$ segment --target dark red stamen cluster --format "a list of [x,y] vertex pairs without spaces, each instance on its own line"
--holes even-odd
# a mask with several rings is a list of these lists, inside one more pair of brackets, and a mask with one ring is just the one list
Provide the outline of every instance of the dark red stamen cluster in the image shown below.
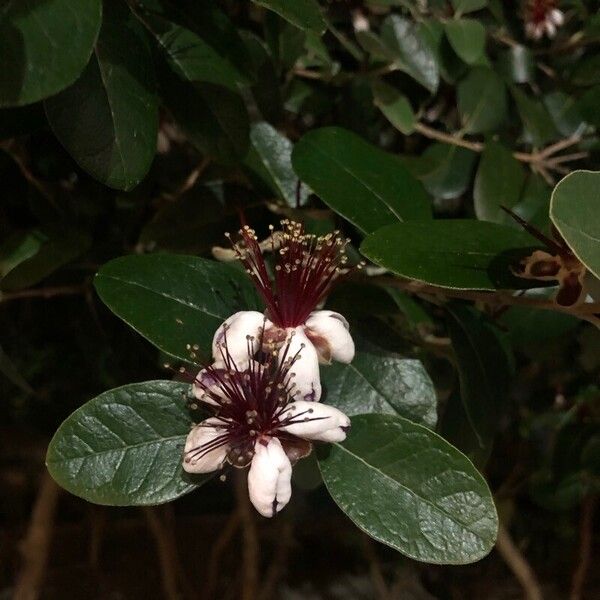
[[332,285],[347,261],[345,250],[348,240],[341,237],[338,231],[319,237],[305,233],[302,224],[288,220],[281,221],[282,231],[275,232],[271,227],[271,246],[275,259],[275,269],[274,282],[271,282],[259,242],[253,229],[245,225],[240,231],[241,241],[233,245],[237,255],[245,267],[266,304],[268,317],[276,325],[283,328],[301,326],[330,290]]
[[558,3],[557,0],[527,0],[525,7],[525,21],[537,26],[545,22],[550,12],[557,7]]

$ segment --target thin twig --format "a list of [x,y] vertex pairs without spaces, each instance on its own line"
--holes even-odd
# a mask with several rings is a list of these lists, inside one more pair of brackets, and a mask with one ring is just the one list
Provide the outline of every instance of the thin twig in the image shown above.
[[577,566],[573,574],[571,590],[570,596],[570,600],[581,600],[583,593],[586,578],[592,559],[593,527],[594,514],[597,500],[595,496],[588,496],[584,498],[581,509],[580,530],[580,548]]
[[258,597],[262,600],[269,600],[276,597],[276,587],[284,572],[288,560],[290,548],[293,541],[293,521],[287,520],[281,524],[281,529],[279,533],[277,545],[274,556],[264,577],[264,583]]
[[31,298],[41,298],[46,299],[61,296],[84,294],[88,288],[88,284],[78,284],[76,285],[70,285],[28,289],[11,292],[0,292],[0,303],[8,302],[13,300]]
[[391,600],[391,596],[383,575],[380,562],[377,556],[374,544],[370,537],[365,534],[362,534],[362,539],[363,551],[368,562],[372,582],[377,592],[377,595],[380,600]]
[[39,493],[34,505],[28,530],[25,537],[21,543],[20,548],[24,562],[15,584],[13,600],[35,600],[40,596],[42,583],[44,579],[54,526],[55,515],[61,490],[51,477],[49,473],[45,472],[42,479]]
[[210,599],[215,598],[219,579],[219,569],[221,558],[234,536],[240,525],[241,519],[241,514],[239,510],[235,510],[231,515],[225,526],[222,530],[220,535],[212,547],[211,553],[208,566],[207,583],[205,591],[206,598]]
[[527,600],[543,600],[541,588],[535,574],[523,555],[513,541],[505,527],[500,522],[498,530],[498,535],[496,543],[496,548],[506,564],[520,583],[522,587]]

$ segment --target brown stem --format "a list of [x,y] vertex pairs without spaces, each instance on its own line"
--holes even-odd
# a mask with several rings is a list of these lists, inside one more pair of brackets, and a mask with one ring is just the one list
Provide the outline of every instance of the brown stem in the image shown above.
[[34,505],[28,530],[20,546],[21,553],[23,557],[23,565],[15,584],[13,600],[35,600],[40,596],[41,588],[44,579],[54,526],[55,515],[61,490],[51,477],[48,472],[44,472],[39,493]]
[[496,548],[506,564],[520,583],[522,587],[527,600],[543,600],[541,588],[533,570],[511,538],[509,533],[500,522],[498,531],[498,535],[496,543]]
[[362,538],[363,551],[369,564],[371,579],[380,600],[391,600],[391,595],[387,586],[381,569],[381,565],[378,558],[374,544],[370,537],[363,533]]
[[80,284],[76,285],[71,285],[59,286],[21,290],[13,292],[0,292],[0,303],[6,302],[19,299],[36,298],[42,298],[46,299],[61,296],[84,294],[88,288],[88,284]]
[[236,510],[230,517],[217,540],[213,545],[209,561],[207,573],[207,583],[205,592],[206,598],[211,599],[216,597],[216,593],[219,580],[219,569],[221,558],[240,526],[241,518],[240,510]]
[[259,596],[261,600],[269,600],[276,597],[276,590],[277,584],[285,570],[289,555],[290,548],[293,540],[293,525],[292,521],[284,521],[278,536],[278,541],[275,555],[270,564],[264,579],[264,583]]
[[592,560],[593,526],[594,514],[596,506],[596,497],[592,496],[587,496],[583,501],[581,509],[580,528],[580,547],[577,567],[573,573],[570,600],[582,600],[585,581]]

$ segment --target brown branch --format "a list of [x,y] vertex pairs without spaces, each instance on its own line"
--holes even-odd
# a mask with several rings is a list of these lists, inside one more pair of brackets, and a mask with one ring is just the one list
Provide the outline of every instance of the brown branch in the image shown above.
[[39,492],[32,511],[30,523],[25,537],[20,544],[20,548],[24,563],[15,584],[13,600],[35,600],[40,596],[42,584],[44,580],[54,525],[55,516],[61,491],[48,472],[44,472]]
[[206,598],[210,599],[215,598],[219,579],[219,569],[221,558],[234,536],[240,525],[241,519],[241,514],[239,510],[235,510],[231,515],[220,535],[212,547],[207,573],[207,583],[205,591]]
[[455,135],[446,133],[430,127],[422,123],[416,123],[415,130],[426,137],[445,143],[465,148],[477,152],[484,152],[485,144],[480,142],[464,140],[463,138]]
[[276,597],[276,587],[285,569],[289,557],[289,553],[293,540],[293,521],[284,521],[281,526],[281,529],[278,536],[278,541],[274,556],[264,577],[264,583],[260,592],[259,598],[262,600],[269,600]]
[[41,298],[46,299],[61,296],[84,294],[88,288],[88,284],[79,284],[75,285],[55,286],[51,287],[27,289],[13,292],[0,292],[0,303],[8,302],[14,300],[32,298]]
[[527,600],[543,600],[541,588],[535,574],[523,555],[513,541],[505,527],[500,522],[498,531],[498,535],[496,543],[496,548],[506,564],[520,583],[522,587]]
[[391,600],[391,595],[386,584],[381,568],[380,562],[378,558],[374,544],[371,538],[367,534],[362,534],[362,539],[363,551],[368,563],[372,582],[380,600]]
[[585,581],[592,559],[593,529],[594,512],[596,507],[596,497],[592,496],[587,496],[583,501],[581,509],[580,530],[580,548],[577,566],[572,577],[572,583],[570,596],[570,600],[582,600]]
[[258,593],[259,565],[259,541],[255,515],[248,496],[247,479],[247,474],[243,471],[238,470],[235,474],[235,488],[238,507],[240,514],[243,538],[242,557],[243,561],[242,568],[242,588],[240,598],[243,600],[256,600]]

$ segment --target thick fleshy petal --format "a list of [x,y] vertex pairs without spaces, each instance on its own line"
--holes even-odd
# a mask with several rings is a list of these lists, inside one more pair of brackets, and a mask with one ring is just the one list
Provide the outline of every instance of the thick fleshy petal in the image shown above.
[[[262,313],[255,311],[240,311],[229,317],[217,330],[213,338],[212,352],[216,368],[222,368],[226,366],[224,358],[225,349],[219,346],[226,341],[229,354],[240,370],[244,370],[248,367],[249,355],[249,344],[252,356],[258,349],[261,329],[265,323],[265,318]],[[254,338],[249,341],[248,336]]]
[[[207,392],[223,397],[224,397],[219,384],[214,374],[206,369],[202,369],[197,375],[192,385],[192,392],[195,398],[210,405],[217,406],[219,405]],[[219,369],[219,371],[226,372],[225,369]]]
[[[321,362],[326,363],[330,363],[332,359],[344,363],[349,363],[353,360],[355,352],[355,346],[349,331],[349,325],[346,319],[339,313],[327,310],[321,310],[312,312],[305,324],[308,329],[307,334],[313,340],[318,351]],[[325,348],[320,348],[322,339],[325,344]]]
[[250,500],[260,514],[266,517],[271,517],[278,513],[289,501],[291,497],[291,484],[292,466],[277,438],[271,438],[268,442],[262,441],[256,442],[254,455],[248,475],[248,488]]
[[226,459],[227,452],[229,448],[228,444],[222,444],[214,449],[206,451],[203,449],[210,443],[225,435],[224,429],[218,426],[224,423],[217,418],[208,418],[192,428],[187,437],[184,450],[183,467],[186,472],[199,474],[212,472],[221,468]]
[[557,9],[553,9],[550,13],[549,17],[552,22],[557,26],[559,26],[563,25],[564,21],[564,14],[561,10]]
[[296,385],[292,391],[296,398],[303,400],[314,401],[318,401],[321,396],[321,390],[318,355],[316,349],[305,333],[303,327],[297,327],[289,332],[288,339],[290,345],[284,344],[279,354],[280,363],[283,360],[289,360],[295,357],[290,373],[291,381]]
[[281,427],[280,430],[302,438],[327,442],[340,442],[344,440],[351,425],[349,417],[336,408],[328,405],[303,401],[297,401],[289,404],[279,420],[292,419],[292,424]]

